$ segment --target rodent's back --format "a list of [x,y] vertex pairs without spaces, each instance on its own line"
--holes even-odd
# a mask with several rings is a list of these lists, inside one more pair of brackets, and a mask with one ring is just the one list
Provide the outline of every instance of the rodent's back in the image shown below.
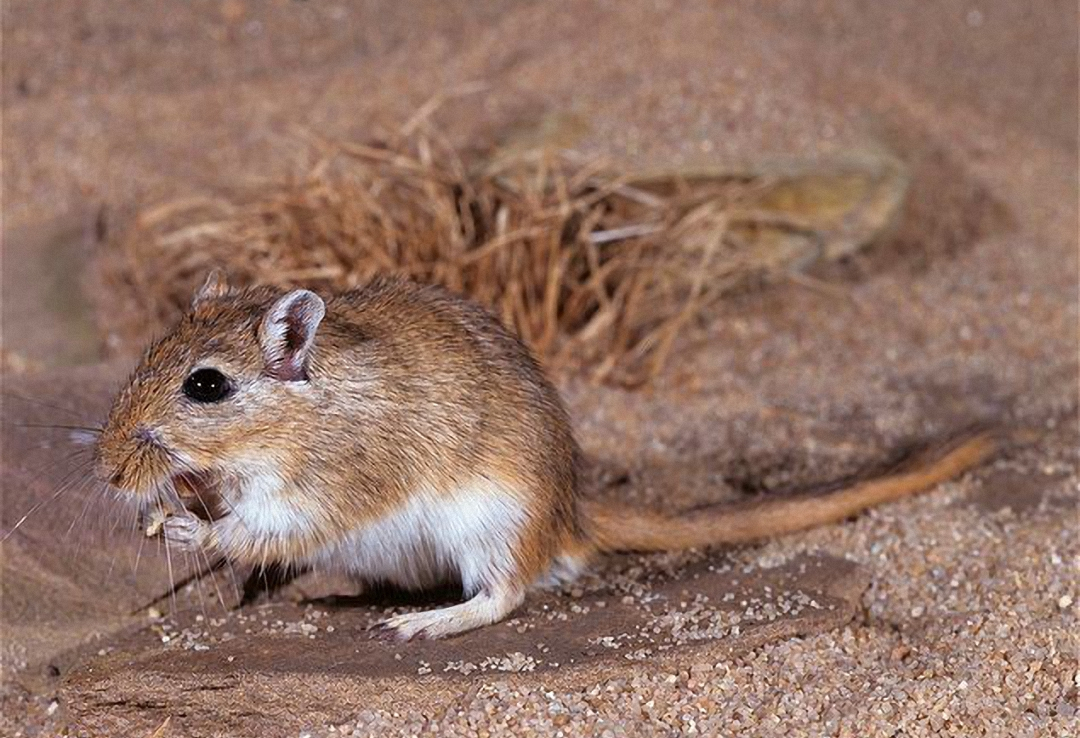
[[322,402],[320,424],[339,444],[334,453],[347,468],[359,504],[405,499],[418,488],[452,490],[478,476],[496,477],[544,508],[534,511],[568,533],[577,527],[576,505],[578,452],[566,412],[557,392],[523,343],[486,310],[441,288],[394,279],[378,279],[362,289],[331,296],[314,348],[310,378]]

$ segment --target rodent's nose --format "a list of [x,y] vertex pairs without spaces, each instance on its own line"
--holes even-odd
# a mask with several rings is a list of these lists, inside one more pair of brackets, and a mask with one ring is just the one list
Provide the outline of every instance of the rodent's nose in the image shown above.
[[133,437],[139,444],[157,444],[159,441],[157,434],[149,428],[140,424],[134,430]]

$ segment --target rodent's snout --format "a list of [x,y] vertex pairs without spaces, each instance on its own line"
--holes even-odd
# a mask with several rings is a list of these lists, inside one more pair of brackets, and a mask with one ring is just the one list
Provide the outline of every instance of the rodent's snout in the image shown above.
[[137,424],[132,430],[107,427],[100,436],[95,447],[95,472],[100,479],[123,491],[139,494],[150,491],[171,474],[171,465],[168,454],[154,430]]

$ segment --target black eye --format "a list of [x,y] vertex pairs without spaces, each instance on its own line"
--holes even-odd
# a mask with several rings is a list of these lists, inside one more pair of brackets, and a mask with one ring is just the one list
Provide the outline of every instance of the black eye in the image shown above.
[[232,393],[232,387],[227,377],[216,369],[208,368],[203,368],[195,371],[188,376],[183,385],[183,392],[188,398],[201,403],[213,403],[222,401]]

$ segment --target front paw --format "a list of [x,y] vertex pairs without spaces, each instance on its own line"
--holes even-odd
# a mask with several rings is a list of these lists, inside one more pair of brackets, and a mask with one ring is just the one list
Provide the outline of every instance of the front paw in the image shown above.
[[210,524],[189,513],[181,513],[167,516],[161,525],[162,533],[167,545],[181,551],[195,551],[205,547],[210,533]]

